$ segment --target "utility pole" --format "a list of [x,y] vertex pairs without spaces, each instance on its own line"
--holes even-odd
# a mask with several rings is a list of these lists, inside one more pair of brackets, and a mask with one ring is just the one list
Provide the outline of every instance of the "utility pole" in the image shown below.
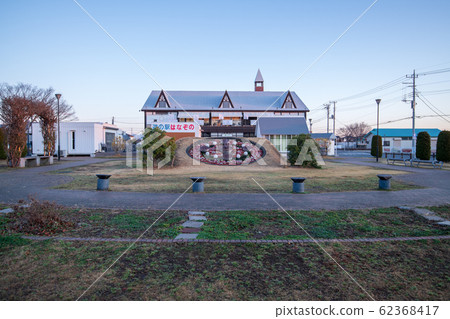
[[330,104],[324,104],[325,108],[326,110],[327,108],[327,135],[329,132],[329,114]]
[[114,115],[112,118],[112,125],[114,125]]
[[336,110],[336,102],[338,101],[330,101],[330,104],[333,103],[333,134],[335,137],[335,149],[334,156],[337,156],[337,141],[335,132]]
[[412,113],[412,154],[413,158],[415,158],[416,152],[416,143],[415,124],[415,116],[416,96],[416,90],[415,79],[419,76],[417,75],[416,74],[414,69],[412,75],[406,75],[407,78],[412,78],[413,81],[412,85],[413,91],[413,95],[411,103]]
[[310,134],[312,134],[312,120],[310,117],[309,121],[310,125]]
[[336,106],[336,101],[330,101],[330,104],[333,103],[333,133],[335,136],[335,122]]

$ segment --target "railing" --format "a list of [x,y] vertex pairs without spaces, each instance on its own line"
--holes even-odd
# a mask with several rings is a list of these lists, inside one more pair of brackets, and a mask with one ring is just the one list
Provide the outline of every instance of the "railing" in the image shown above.
[[[410,152],[406,153],[394,152],[385,152],[387,153],[383,153],[383,157],[386,158],[389,156],[394,159],[396,158],[401,159],[412,159],[412,153]],[[431,153],[430,160],[435,160],[436,158],[436,153]]]

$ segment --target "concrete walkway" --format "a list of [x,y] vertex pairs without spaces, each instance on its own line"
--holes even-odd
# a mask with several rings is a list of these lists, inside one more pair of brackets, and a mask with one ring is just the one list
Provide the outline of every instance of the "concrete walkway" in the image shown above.
[[[142,209],[164,210],[173,204],[171,209],[186,210],[266,210],[279,209],[278,205],[268,196],[262,192],[253,194],[194,194],[188,192],[180,197],[184,189],[180,189],[180,194],[156,193],[117,192],[103,192],[50,189],[50,187],[71,181],[70,176],[54,174],[50,175],[44,173],[56,170],[106,161],[111,159],[85,158],[76,160],[66,160],[62,163],[57,165],[9,171],[0,173],[0,202],[9,203],[14,203],[31,195],[38,199],[55,201],[61,205],[97,208]],[[400,206],[425,206],[450,204],[450,171],[435,169],[420,169],[365,162],[357,159],[342,159],[347,163],[408,171],[413,174],[397,176],[392,178],[415,183],[428,188],[390,192],[382,191],[347,192],[315,194],[276,194],[272,195],[281,206],[288,210],[320,210],[355,209]]]

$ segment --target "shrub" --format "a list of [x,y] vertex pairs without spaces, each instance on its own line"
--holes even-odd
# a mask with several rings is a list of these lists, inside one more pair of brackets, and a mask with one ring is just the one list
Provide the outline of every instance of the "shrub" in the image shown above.
[[[170,138],[168,141],[153,151],[153,157],[155,165],[156,160],[163,160],[166,156],[166,151],[168,151],[173,165],[174,158],[176,149],[176,143],[174,138]],[[144,141],[152,139],[149,137],[153,134],[159,134],[159,136],[155,138],[148,143],[143,147],[144,151],[144,165],[146,164],[147,154],[147,149],[162,139],[166,136],[166,132],[156,127],[152,129],[147,129],[144,134]]]
[[5,132],[3,128],[0,128],[0,160],[4,160],[7,159],[7,154],[5,150],[6,145],[6,141]]
[[381,136],[377,135],[374,135],[372,139],[371,150],[371,154],[373,157],[377,157],[377,145],[379,145],[378,150],[378,157],[381,158],[383,153],[382,143],[382,139]]
[[302,161],[301,167],[306,167],[321,168],[317,161],[316,157],[320,155],[319,151],[319,146],[316,141],[312,140],[309,134],[301,134],[293,138],[293,141],[296,143],[293,145],[288,145],[287,149],[288,151],[288,161],[292,166],[296,165],[298,159],[301,154],[302,149],[308,139],[313,142],[315,146],[315,151],[312,147],[308,147],[308,149],[305,154],[311,158],[311,161],[306,160]]
[[450,160],[450,131],[441,131],[438,136],[437,142],[436,155],[436,159],[440,161],[449,162]]
[[431,155],[431,139],[429,133],[425,132],[420,132],[417,136],[416,154],[416,158],[420,159],[421,160],[429,160]]
[[35,199],[31,199],[27,207],[21,207],[17,206],[13,208],[15,212],[11,216],[13,221],[10,227],[13,231],[24,233],[38,235],[43,235],[47,236],[65,231],[76,226],[73,222],[66,220],[61,216],[60,212],[63,208],[55,203],[46,201],[41,202]]

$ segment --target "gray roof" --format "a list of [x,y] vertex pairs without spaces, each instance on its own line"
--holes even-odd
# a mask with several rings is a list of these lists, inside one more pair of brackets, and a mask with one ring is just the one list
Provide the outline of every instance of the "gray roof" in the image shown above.
[[[176,110],[180,111],[185,110],[207,110],[218,109],[221,101],[226,91],[164,91],[168,101],[171,110]],[[246,91],[227,91],[235,111],[236,110],[263,111],[280,110],[288,92],[261,91],[263,92]],[[148,110],[158,110],[155,106],[162,91],[152,91],[141,111]],[[309,111],[307,107],[295,92],[290,92],[294,103],[297,111]]]
[[255,80],[255,82],[262,82],[264,81],[262,75],[260,71],[260,69],[258,69],[257,74]]
[[269,135],[273,134],[288,135],[309,134],[308,125],[307,127],[306,119],[302,117],[260,117],[257,123],[257,126],[261,135]]
[[332,133],[312,133],[311,136],[313,139],[317,138],[330,139],[334,139],[336,138],[334,134]]

